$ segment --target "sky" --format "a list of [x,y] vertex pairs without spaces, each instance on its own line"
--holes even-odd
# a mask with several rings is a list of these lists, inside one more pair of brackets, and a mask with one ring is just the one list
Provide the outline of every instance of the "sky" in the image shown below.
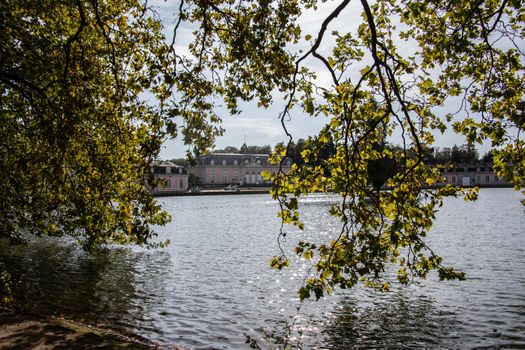
[[[278,143],[288,140],[279,120],[279,113],[284,109],[285,103],[281,96],[275,95],[273,104],[267,109],[257,107],[257,102],[245,103],[241,104],[241,114],[234,116],[229,115],[226,109],[217,109],[223,121],[222,126],[225,131],[216,141],[216,149],[232,146],[240,147],[246,138],[247,145],[269,145],[273,147]],[[326,123],[327,119],[323,117],[313,117],[302,112],[298,107],[292,110],[290,119],[285,124],[295,140],[315,135]],[[303,39],[308,33],[314,37],[319,30],[322,20],[333,10],[334,2],[328,1],[319,5],[318,9],[305,12],[299,19]],[[171,42],[179,4],[178,0],[154,0],[151,4],[162,20],[167,40]],[[361,9],[358,1],[352,1],[349,5],[331,25],[326,32],[330,34],[332,30],[348,31],[355,31],[361,22]],[[166,141],[163,145],[159,157],[165,159],[184,158],[187,148],[180,139]],[[450,147],[456,144],[464,144],[464,138],[448,130],[445,134],[435,133],[437,147]],[[192,27],[185,24],[178,30],[176,48],[178,52],[187,52],[186,46],[192,41]],[[329,81],[329,76],[319,61],[311,59],[305,63],[314,69],[318,75],[320,81]],[[457,109],[457,104],[452,102],[442,109],[443,113]],[[308,49],[310,44],[304,39],[296,48]],[[399,133],[395,133],[391,142],[401,144],[401,138]],[[489,145],[484,145],[478,148],[481,154],[489,150]],[[354,70],[356,77],[362,67],[356,66]],[[404,49],[413,50],[413,48],[406,48],[400,47],[400,51]]]

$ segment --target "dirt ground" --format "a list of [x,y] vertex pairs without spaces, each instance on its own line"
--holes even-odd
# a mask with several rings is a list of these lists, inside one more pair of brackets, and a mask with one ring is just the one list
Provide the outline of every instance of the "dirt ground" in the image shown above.
[[[40,350],[55,349],[160,349],[154,344],[148,344],[145,342],[116,334],[110,331],[78,324],[69,321],[58,319],[45,319],[28,313],[10,309],[0,308],[0,349],[36,349]],[[172,347],[173,350],[181,348]]]

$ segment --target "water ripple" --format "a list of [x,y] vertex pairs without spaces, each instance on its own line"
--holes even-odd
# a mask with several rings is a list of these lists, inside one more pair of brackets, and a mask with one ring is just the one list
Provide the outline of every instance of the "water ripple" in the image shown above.
[[[268,260],[279,251],[275,243],[280,224],[276,216],[277,204],[263,195],[162,198],[163,206],[174,216],[174,223],[159,229],[160,239],[169,239],[173,242],[167,249],[147,250],[139,248],[108,248],[94,255],[87,255],[68,242],[57,243],[47,239],[34,239],[25,247],[8,248],[6,242],[0,241],[1,258],[18,282],[14,288],[18,302],[37,308],[41,313],[60,314],[139,334],[166,345],[181,344],[196,349],[247,349],[246,334],[255,339],[265,348],[270,343],[277,344],[285,337],[310,349],[389,348],[424,348],[525,348],[525,220],[519,202],[520,196],[508,189],[482,189],[478,202],[470,204],[454,199],[448,200],[439,213],[428,243],[437,251],[443,254],[446,262],[468,273],[466,282],[439,282],[435,274],[419,285],[402,288],[394,286],[392,293],[381,294],[359,286],[349,291],[340,291],[328,298],[304,304],[299,315],[295,312],[299,304],[296,292],[309,265],[300,260],[294,260],[291,270],[279,271],[268,270]],[[283,247],[289,254],[298,240],[323,241],[337,233],[340,225],[326,214],[326,209],[338,198],[331,196],[312,196],[300,203],[306,227],[304,233],[290,227]]]

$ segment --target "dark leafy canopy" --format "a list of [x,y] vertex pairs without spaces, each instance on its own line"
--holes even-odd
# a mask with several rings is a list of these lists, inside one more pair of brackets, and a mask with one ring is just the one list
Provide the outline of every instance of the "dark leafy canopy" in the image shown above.
[[0,178],[0,237],[8,237],[14,242],[24,241],[24,233],[57,236],[68,234],[74,236],[87,249],[104,242],[148,244],[153,233],[149,225],[165,223],[168,218],[151,197],[145,185],[150,173],[148,161],[162,143],[162,109],[145,103],[140,97],[144,93],[154,94],[162,102],[166,88],[159,79],[168,49],[160,32],[160,23],[149,15],[146,7],[133,0],[24,1],[2,0],[0,6]]
[[[439,171],[422,161],[433,145],[435,132],[442,132],[450,125],[472,145],[486,141],[498,149],[492,154],[498,175],[506,177],[519,189],[525,188],[525,161],[522,130],[525,125],[524,37],[525,7],[519,0],[418,1],[396,0],[339,0],[322,4],[331,7],[331,12],[319,21],[315,34],[302,32],[297,19],[308,11],[310,20],[318,15],[314,12],[321,3],[315,0],[249,1],[221,0],[194,0],[181,3],[180,18],[197,24],[194,42],[191,46],[193,71],[209,83],[214,93],[222,94],[231,110],[237,112],[237,101],[256,99],[260,106],[267,106],[277,91],[285,95],[286,106],[280,116],[283,126],[295,107],[317,117],[326,119],[326,125],[301,153],[302,164],[295,164],[291,173],[274,175],[274,196],[280,200],[282,221],[301,227],[297,197],[316,191],[339,193],[342,200],[330,209],[331,214],[341,220],[341,231],[331,242],[301,242],[296,253],[314,261],[315,272],[300,291],[302,299],[314,293],[318,297],[337,286],[347,289],[363,279],[370,285],[386,289],[389,283],[383,283],[381,277],[387,266],[395,265],[399,282],[408,283],[436,268],[441,279],[463,278],[463,274],[443,265],[442,259],[426,245],[424,238],[432,225],[436,210],[446,196],[459,196],[463,191],[449,186],[429,190],[440,181]],[[339,27],[348,28],[348,17],[357,7],[363,20],[354,32],[333,30],[339,20]],[[372,176],[386,164],[391,171],[384,179],[394,189],[382,192],[374,190],[381,178]],[[378,147],[395,132],[402,136],[401,148]],[[280,162],[292,148],[290,143],[277,150],[273,160]],[[318,156],[332,142],[335,149],[320,165]],[[284,255],[272,260],[272,266],[282,268],[289,263]],[[475,198],[475,192],[466,191],[466,199]],[[307,46],[303,51],[293,49]]]
[[0,237],[7,237],[13,242],[23,242],[27,233],[56,236],[71,235],[88,250],[102,243],[133,243],[154,246],[152,225],[165,224],[169,218],[152,197],[148,187],[156,185],[149,165],[164,140],[180,132],[195,154],[212,146],[214,136],[222,133],[208,97],[221,91],[202,76],[190,60],[180,57],[163,35],[161,22],[146,1],[136,0],[6,0],[0,2],[0,176]]

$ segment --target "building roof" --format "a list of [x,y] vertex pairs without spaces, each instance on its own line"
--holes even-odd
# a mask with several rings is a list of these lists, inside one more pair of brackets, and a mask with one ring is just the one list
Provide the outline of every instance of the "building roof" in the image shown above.
[[208,155],[209,156],[231,156],[235,157],[244,156],[254,156],[265,157],[269,157],[269,154],[260,154],[244,153],[246,154],[240,153],[217,153],[213,152]]
[[150,165],[154,168],[156,173],[165,173],[166,171],[167,170],[159,171],[161,169],[165,169],[170,168],[170,169],[169,173],[176,174],[186,174],[187,172],[186,168],[185,167],[166,160],[153,160]]
[[199,165],[229,165],[238,166],[244,164],[248,164],[253,163],[263,165],[269,165],[268,160],[269,154],[246,154],[224,153],[212,153],[208,155],[198,157],[199,161]]

